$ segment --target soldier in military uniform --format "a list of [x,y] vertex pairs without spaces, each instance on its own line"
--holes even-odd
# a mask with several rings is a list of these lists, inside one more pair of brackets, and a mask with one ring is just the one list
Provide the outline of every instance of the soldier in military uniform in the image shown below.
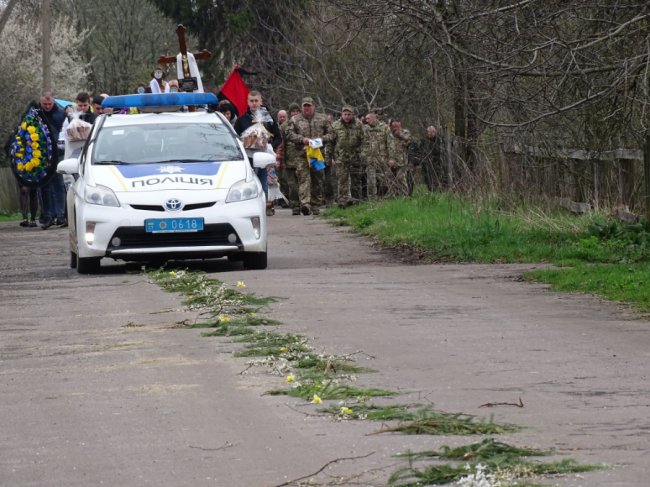
[[407,157],[407,150],[412,140],[409,130],[403,129],[399,120],[393,119],[390,123],[390,133],[388,146],[389,152],[387,178],[388,196],[401,197],[409,195],[409,187],[407,178],[409,169]]
[[304,163],[305,157],[303,148],[298,149],[295,144],[287,141],[287,132],[291,118],[292,118],[300,113],[300,107],[296,102],[289,105],[289,113],[286,121],[281,122],[280,129],[283,140],[280,151],[277,153],[280,170],[279,176],[280,180],[280,188],[287,199],[294,215],[300,215],[300,202],[298,192],[299,187],[296,172],[297,166]]
[[362,188],[360,150],[363,139],[363,124],[355,117],[353,107],[347,105],[342,107],[341,118],[332,124],[332,128],[336,135],[334,150],[334,158],[336,166],[338,195],[337,202],[340,207],[346,207],[354,201],[360,200],[362,196],[361,192]]
[[363,127],[363,140],[361,150],[361,156],[362,164],[366,165],[367,189],[367,195],[369,200],[375,200],[384,196],[385,192],[385,174],[388,169],[389,149],[388,145],[389,143],[390,132],[388,126],[384,123],[380,121],[376,112],[372,111],[366,115],[366,123]]
[[324,114],[316,113],[316,106],[312,97],[304,97],[302,101],[302,109],[301,113],[291,118],[286,132],[287,148],[291,143],[297,151],[302,153],[302,162],[297,165],[296,170],[299,186],[300,211],[303,215],[318,214],[323,203],[323,193],[324,171],[315,171],[307,159],[305,150],[309,145],[309,141],[320,138],[324,145],[334,140],[335,136],[330,124]]

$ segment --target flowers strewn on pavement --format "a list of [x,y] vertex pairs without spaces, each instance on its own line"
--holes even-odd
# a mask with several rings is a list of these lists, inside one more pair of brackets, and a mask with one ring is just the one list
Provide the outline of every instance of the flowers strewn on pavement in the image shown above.
[[219,319],[220,322],[226,323],[231,321],[231,319],[227,316],[220,316]]
[[237,281],[236,286],[238,288],[242,288],[246,287],[246,284],[242,281]]
[[287,383],[290,383],[295,382],[295,376],[292,374],[288,374],[285,379]]
[[345,406],[342,406],[340,409],[340,414],[346,415],[350,415],[353,414],[353,410]]
[[316,394],[314,394],[312,399],[311,402],[313,404],[322,404],[322,400],[321,397]]
[[[474,466],[475,472],[459,479],[455,485],[458,487],[500,487],[503,485],[501,481],[496,479],[494,475],[486,472],[486,466],[479,463]],[[471,470],[472,467],[468,464],[464,465],[467,470]]]
[[288,347],[284,346],[280,347],[280,353],[284,353],[288,352],[288,348]]

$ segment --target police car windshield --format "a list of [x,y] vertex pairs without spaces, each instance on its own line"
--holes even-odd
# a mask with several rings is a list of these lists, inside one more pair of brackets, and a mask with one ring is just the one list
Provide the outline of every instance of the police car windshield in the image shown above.
[[103,127],[97,136],[94,144],[92,160],[94,164],[118,163],[123,164],[164,163],[187,163],[211,161],[225,161],[245,159],[234,136],[223,124],[199,124],[195,123],[173,124],[160,124],[127,125],[116,127]]

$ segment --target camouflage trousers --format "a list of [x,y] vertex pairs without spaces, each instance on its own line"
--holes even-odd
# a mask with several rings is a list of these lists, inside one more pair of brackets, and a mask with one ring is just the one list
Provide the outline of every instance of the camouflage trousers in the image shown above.
[[367,198],[367,184],[366,167],[359,164],[354,164],[349,167],[350,181],[350,195],[353,201],[356,200],[363,200]]
[[299,186],[297,176],[297,172],[295,168],[283,167],[279,173],[280,189],[288,201],[289,206],[293,209],[300,207],[299,194]]
[[352,200],[362,200],[363,182],[362,176],[365,172],[358,162],[341,159],[337,159],[336,163],[337,185],[338,190],[337,203],[343,206]]
[[367,198],[371,201],[383,198],[386,194],[385,177],[385,172],[374,164],[370,164],[366,167],[367,187]]
[[324,202],[329,205],[331,203],[337,200],[337,180],[338,164],[335,168],[332,164],[328,164],[324,171],[324,190],[323,194],[324,198]]
[[405,165],[406,166],[395,166],[386,170],[386,178],[387,196],[392,197],[404,197],[409,196],[409,188],[408,179],[409,167]]
[[296,169],[296,173],[298,181],[298,190],[300,205],[312,208],[316,208],[323,205],[324,184],[324,170],[315,171],[306,161],[302,164],[299,164]]

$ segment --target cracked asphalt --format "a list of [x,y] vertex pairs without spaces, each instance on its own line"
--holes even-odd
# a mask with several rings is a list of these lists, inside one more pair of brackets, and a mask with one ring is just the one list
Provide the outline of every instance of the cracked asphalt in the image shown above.
[[[140,266],[108,262],[100,275],[82,276],[70,268],[66,229],[25,229],[14,222],[0,224],[0,486],[59,486],[120,485],[272,487],[312,476],[317,485],[385,485],[389,474],[404,464],[395,454],[465,444],[481,438],[370,434],[383,426],[366,422],[336,421],[316,414],[316,406],[297,399],[263,394],[285,382],[262,368],[247,369],[247,360],[231,356],[237,346],[226,339],[202,337],[200,330],[182,328],[178,324],[198,317],[183,308],[179,295],[165,293],[138,271]],[[244,280],[246,292],[282,298],[268,308],[268,315],[283,322],[282,331],[304,334],[317,353],[354,354],[358,363],[376,370],[358,377],[359,385],[386,388],[401,392],[385,403],[428,403],[440,409],[523,426],[523,431],[499,436],[500,442],[555,451],[554,459],[571,458],[582,463],[610,465],[605,470],[534,481],[554,486],[648,486],[650,475],[650,388],[648,377],[650,350],[650,321],[625,307],[589,296],[553,293],[545,286],[520,282],[523,265],[411,265],[375,247],[367,240],[315,217],[292,216],[285,209],[270,218],[269,268],[263,271],[247,271],[222,259],[190,265],[231,286]]]

